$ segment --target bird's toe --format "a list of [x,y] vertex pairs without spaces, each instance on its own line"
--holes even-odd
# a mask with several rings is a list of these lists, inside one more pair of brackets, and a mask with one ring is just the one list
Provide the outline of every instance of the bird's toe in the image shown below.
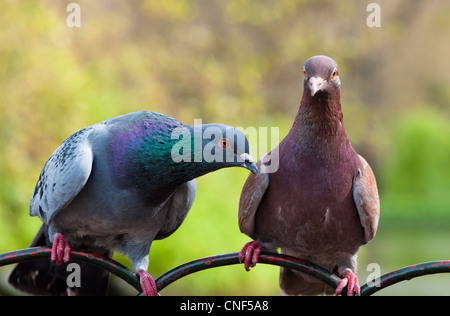
[[261,244],[257,241],[251,241],[244,245],[242,249],[239,254],[239,260],[241,263],[244,262],[244,266],[246,271],[250,271],[250,267],[254,267],[258,261],[262,248]]
[[58,232],[56,235],[52,245],[51,258],[52,261],[56,261],[57,265],[61,265],[63,261],[64,262],[68,262],[70,260],[70,256],[71,248],[64,235],[63,234]]
[[156,284],[152,276],[144,270],[142,268],[139,272],[140,282],[141,286],[144,296],[157,296],[158,294]]
[[336,295],[340,295],[341,294],[343,289],[347,286],[347,296],[352,296],[356,293],[359,297],[360,295],[360,288],[358,279],[356,275],[349,269],[347,269],[344,274],[344,278],[342,278],[338,285],[336,289]]

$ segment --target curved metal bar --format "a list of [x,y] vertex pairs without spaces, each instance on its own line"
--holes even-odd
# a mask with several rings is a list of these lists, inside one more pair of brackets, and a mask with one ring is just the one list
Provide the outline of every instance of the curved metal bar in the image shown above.
[[[208,257],[195,260],[188,262],[177,267],[160,276],[159,278],[155,280],[159,292],[160,291],[173,282],[183,277],[192,273],[211,268],[235,264],[239,264],[238,252],[231,253]],[[308,261],[285,255],[276,254],[276,253],[261,252],[258,262],[259,263],[275,265],[289,268],[303,272],[312,276],[322,281],[335,289],[340,281],[339,277],[320,267]]]
[[[361,296],[368,296],[396,283],[425,275],[450,272],[450,260],[421,263],[402,268],[386,274],[380,277],[378,287],[368,283],[361,287]],[[155,281],[159,292],[172,283],[181,278],[190,274],[207,269],[235,264],[239,264],[238,253],[236,252],[197,259],[178,266],[162,275]],[[340,281],[340,278],[321,267],[307,261],[293,257],[274,253],[262,252],[259,258],[259,263],[279,266],[289,268],[306,273],[329,285],[335,289]],[[135,273],[125,266],[114,260],[105,258],[99,255],[72,250],[71,257],[77,260],[86,262],[104,269],[124,280],[141,293],[140,281]],[[51,254],[51,248],[47,247],[34,247],[0,254],[0,267],[5,265],[44,258],[50,258]],[[345,289],[342,294],[346,296]]]
[[399,282],[426,275],[440,273],[450,273],[450,261],[445,260],[443,261],[437,261],[422,263],[405,267],[388,273],[380,277],[379,281],[378,286],[372,286],[367,283],[361,287],[361,296],[368,296],[373,294],[387,287],[395,284]]
[[[97,254],[83,252],[72,250],[70,254],[71,258],[91,264],[98,267],[102,268],[119,277],[128,283],[140,292],[141,288],[139,280],[133,272],[125,266],[114,260],[105,258]],[[0,266],[27,261],[44,258],[50,258],[51,254],[51,248],[47,247],[33,247],[30,248],[14,251],[2,254],[0,254]]]
[[[202,258],[185,263],[165,273],[155,280],[159,292],[170,284],[183,277],[192,273],[212,268],[235,264],[239,264],[238,253],[236,252]],[[335,288],[339,282],[340,278],[324,269],[314,264],[304,260],[284,255],[273,253],[262,252],[259,258],[259,263],[275,265],[294,269],[308,274],[318,279]],[[140,292],[141,292],[140,281],[131,270],[114,260],[105,258],[100,255],[71,250],[71,258],[89,263],[99,267],[103,268],[124,280]],[[51,254],[51,248],[47,247],[34,247],[0,254],[0,267],[5,265],[44,258],[50,258]]]

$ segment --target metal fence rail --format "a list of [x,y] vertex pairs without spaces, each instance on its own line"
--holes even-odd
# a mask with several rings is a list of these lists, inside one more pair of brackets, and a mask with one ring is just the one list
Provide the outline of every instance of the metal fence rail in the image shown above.
[[443,273],[450,273],[450,260],[444,260],[442,261],[435,261],[411,265],[391,272],[387,273],[380,277],[379,283],[380,287],[369,286],[366,284],[361,287],[361,296],[368,296],[373,294],[387,287],[403,281],[409,280],[418,277],[432,274]]
[[[114,260],[105,258],[97,254],[87,253],[72,250],[70,254],[71,258],[81,261],[86,262],[106,270],[124,280],[140,292],[141,288],[140,283],[134,272],[125,266]],[[0,267],[5,265],[27,261],[30,261],[38,259],[46,258],[50,259],[51,255],[51,247],[33,247],[1,254],[0,255]]]
[[[396,283],[425,275],[450,272],[450,260],[444,260],[417,264],[399,269],[386,274],[380,277],[378,286],[371,286],[366,284],[361,287],[361,296],[368,296]],[[239,264],[238,252],[212,256],[191,261],[176,267],[165,273],[155,280],[158,292],[177,280],[187,275],[207,269],[235,264]],[[266,264],[280,266],[298,270],[316,278],[329,285],[335,289],[339,283],[340,278],[321,267],[307,261],[289,256],[266,252],[262,252],[259,258],[258,264]],[[133,271],[113,259],[107,259],[99,255],[75,251],[71,251],[71,258],[89,263],[106,270],[127,282],[140,293],[141,289],[139,280]],[[0,267],[6,265],[44,258],[50,258],[51,252],[51,248],[47,247],[34,247],[0,254]],[[341,295],[346,295],[346,288]]]

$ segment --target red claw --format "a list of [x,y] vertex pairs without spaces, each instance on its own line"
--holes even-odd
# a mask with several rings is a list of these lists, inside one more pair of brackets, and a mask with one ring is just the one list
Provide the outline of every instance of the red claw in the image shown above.
[[336,295],[340,295],[343,289],[347,286],[347,296],[353,296],[353,295],[355,291],[359,297],[360,295],[360,288],[358,279],[356,275],[349,269],[347,269],[344,274],[344,278],[342,278],[338,285],[336,289]]
[[239,261],[241,264],[244,260],[244,266],[246,271],[249,271],[251,267],[253,267],[257,264],[262,248],[261,244],[257,241],[252,241],[247,243],[246,243],[240,252],[238,258],[239,256]]
[[57,265],[61,265],[63,261],[64,262],[68,262],[70,260],[70,256],[71,248],[64,235],[58,232],[56,235],[52,245],[51,258],[52,261],[56,261]]
[[144,296],[157,296],[158,294],[156,284],[154,280],[151,275],[141,268],[139,271],[140,282],[141,286]]

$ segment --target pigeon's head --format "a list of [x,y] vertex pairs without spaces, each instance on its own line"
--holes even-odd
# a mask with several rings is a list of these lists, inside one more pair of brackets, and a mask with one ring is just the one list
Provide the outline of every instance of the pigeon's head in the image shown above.
[[246,168],[255,174],[259,172],[249,152],[249,146],[247,138],[241,130],[233,127],[221,124],[203,124],[202,127],[202,161],[208,163],[215,165],[220,168],[238,166]]
[[334,60],[327,56],[321,55],[317,55],[319,56],[314,56],[308,59],[305,64],[303,69],[304,79],[304,86],[305,92],[309,92],[313,98],[317,94],[325,93],[332,94],[335,92],[339,91],[340,87],[339,71],[337,63]]

